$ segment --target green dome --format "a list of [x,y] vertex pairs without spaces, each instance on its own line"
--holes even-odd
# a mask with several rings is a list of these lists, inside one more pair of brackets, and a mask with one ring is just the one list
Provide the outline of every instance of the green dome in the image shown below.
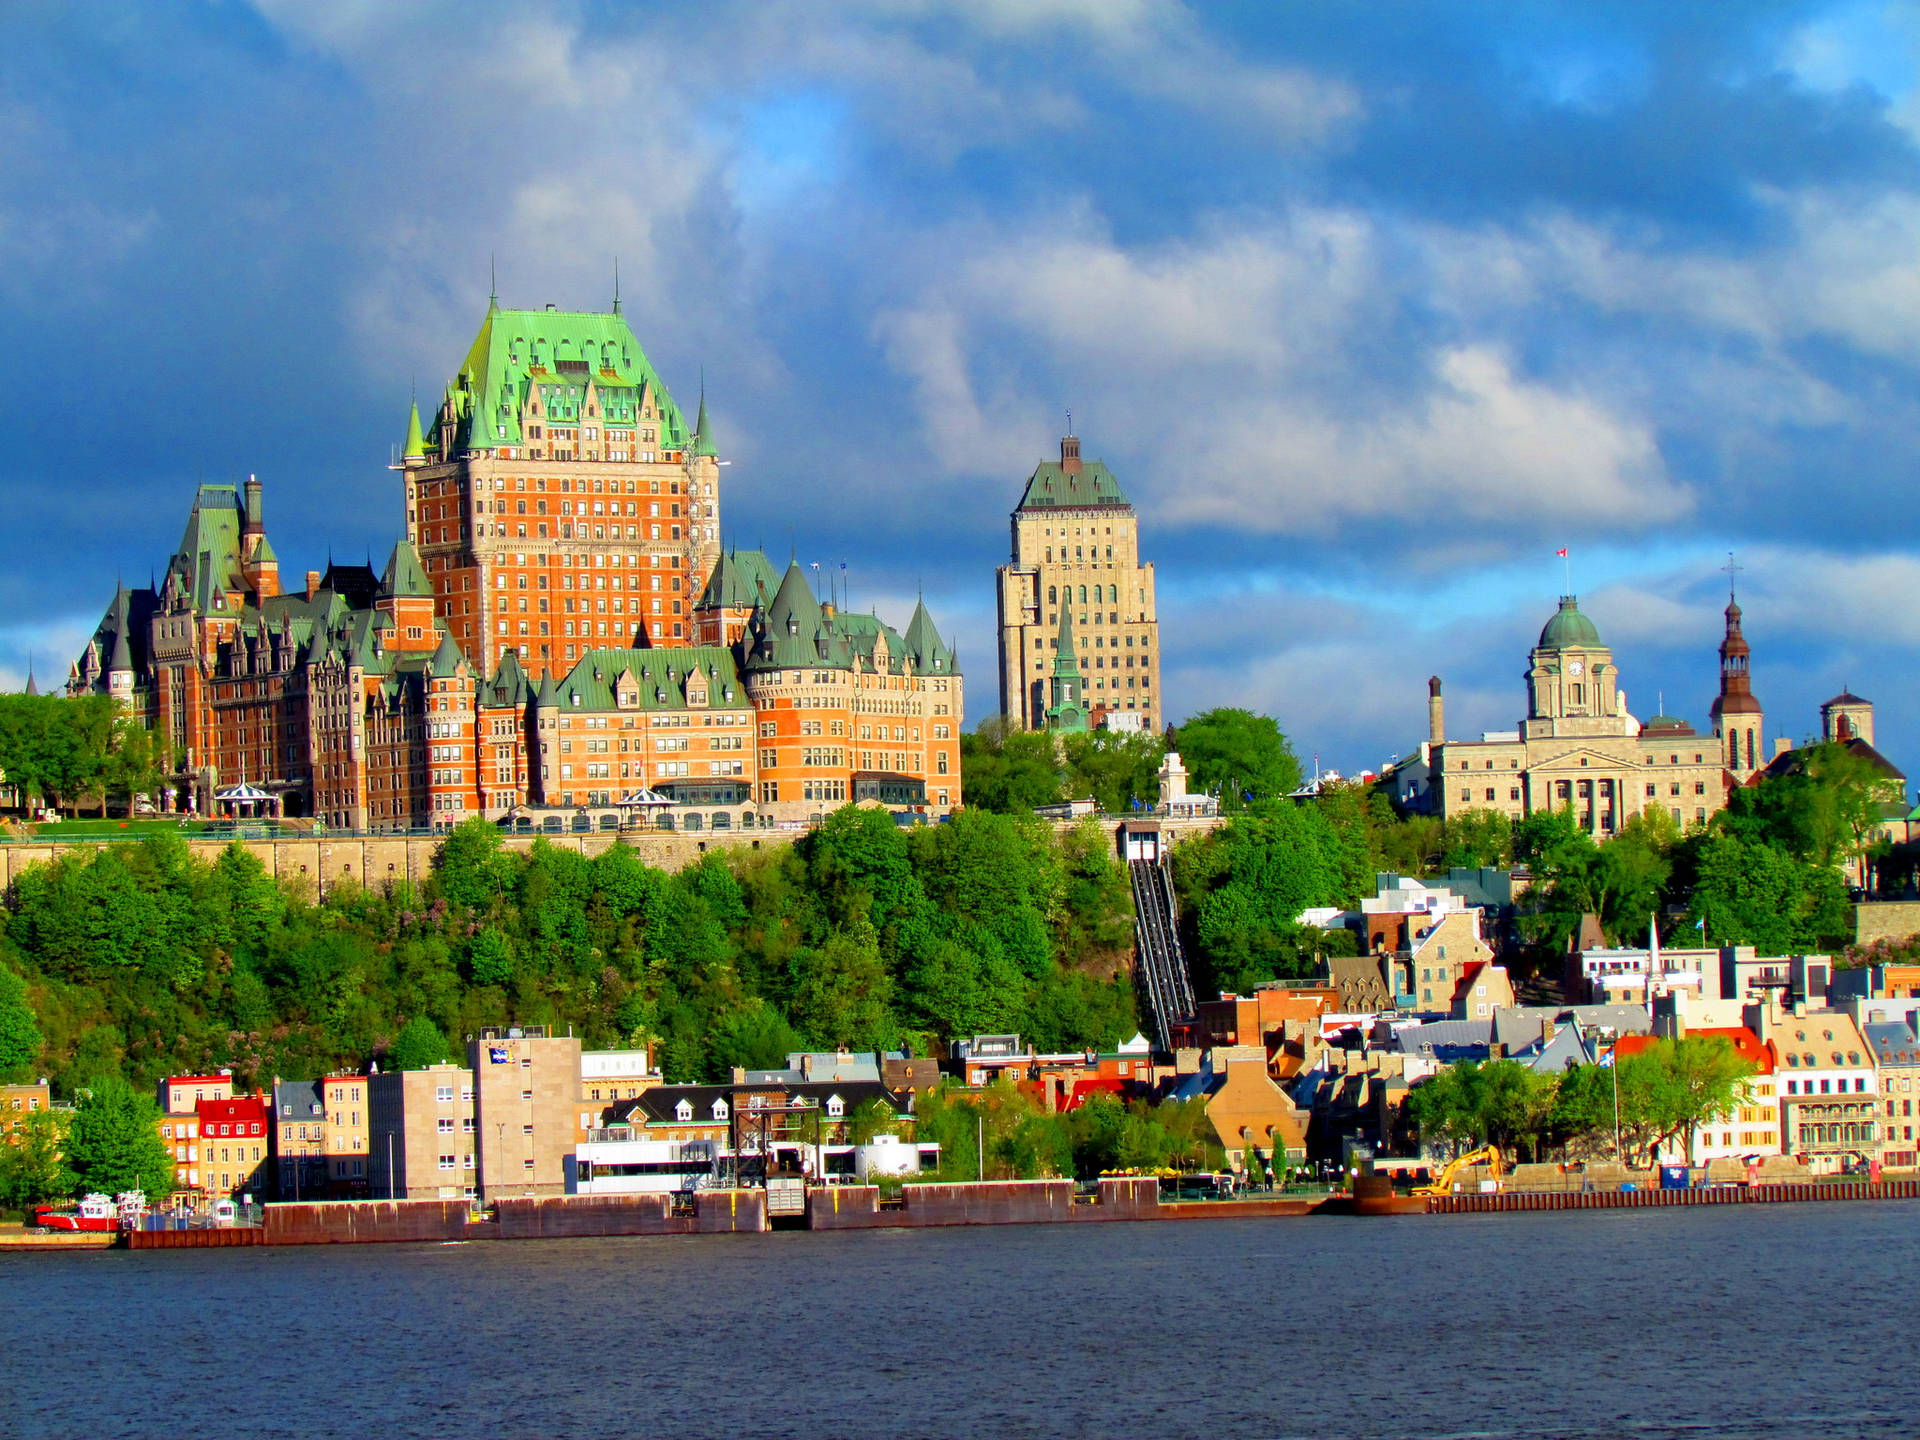
[[1558,611],[1544,626],[1539,639],[1539,648],[1558,649],[1576,646],[1597,647],[1601,645],[1599,633],[1591,620],[1579,611],[1576,597],[1564,596],[1560,599]]

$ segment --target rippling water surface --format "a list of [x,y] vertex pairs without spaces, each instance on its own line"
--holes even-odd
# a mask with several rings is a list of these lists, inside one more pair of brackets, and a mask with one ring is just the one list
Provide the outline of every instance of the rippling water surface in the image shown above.
[[0,1436],[1077,1436],[1774,1437],[1914,1434],[1920,1391],[1905,1324],[1920,1283],[1920,1203],[1868,1203],[1494,1216],[1045,1226],[838,1234],[0,1256]]

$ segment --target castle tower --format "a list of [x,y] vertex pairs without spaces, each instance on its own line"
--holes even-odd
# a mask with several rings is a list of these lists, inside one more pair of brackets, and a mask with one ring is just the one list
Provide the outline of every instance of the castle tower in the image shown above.
[[1709,711],[1726,769],[1739,781],[1744,782],[1768,761],[1764,740],[1764,708],[1751,691],[1750,648],[1741,630],[1742,612],[1732,592],[1725,610],[1725,634],[1720,646],[1720,690]]
[[1048,723],[1058,633],[1070,615],[1086,658],[1078,700],[1092,721],[1107,713],[1138,714],[1140,728],[1151,732],[1164,725],[1154,567],[1139,560],[1138,515],[1103,462],[1082,460],[1079,438],[1070,434],[1061,439],[1060,460],[1038,465],[1011,517],[1012,560],[997,571],[1002,710],[1014,724],[1037,729]]
[[243,489],[241,548],[242,572],[257,601],[277,596],[281,591],[278,561],[265,532],[263,488],[256,475],[250,473]]
[[411,412],[400,470],[406,494],[407,529],[452,635],[476,674],[493,674],[506,650],[514,651],[530,676],[565,671],[593,648],[688,644],[694,636],[693,608],[719,555],[719,461],[709,420],[690,427],[616,305],[612,313],[501,309],[493,302],[428,431]]

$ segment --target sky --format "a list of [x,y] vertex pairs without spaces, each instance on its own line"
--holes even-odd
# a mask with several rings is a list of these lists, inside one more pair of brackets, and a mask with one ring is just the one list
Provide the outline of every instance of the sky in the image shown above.
[[726,540],[848,572],[850,601],[904,624],[918,591],[958,644],[972,722],[998,709],[993,576],[1024,479],[1072,423],[1133,497],[1159,589],[1168,715],[1235,704],[1274,715],[1309,765],[1374,768],[1424,738],[1427,676],[1443,677],[1454,736],[1517,723],[1527,651],[1568,579],[1613,650],[1632,711],[1708,722],[1732,554],[1770,731],[1801,739],[1843,685],[1877,702],[1880,749],[1920,766],[1920,567],[1912,504],[1920,380],[1920,9],[1884,3],[1177,3],[1173,0],[869,0],[629,5],[266,0],[156,5],[14,0],[0,10],[0,345],[15,361],[0,479],[0,689],[62,677],[115,587],[165,567],[197,484],[261,476],[283,574],[388,552],[403,523],[393,457],[412,392],[434,401],[479,328],[493,265],[504,306],[607,309],[617,256],[625,313],[666,384],[690,406],[703,380],[723,455]]

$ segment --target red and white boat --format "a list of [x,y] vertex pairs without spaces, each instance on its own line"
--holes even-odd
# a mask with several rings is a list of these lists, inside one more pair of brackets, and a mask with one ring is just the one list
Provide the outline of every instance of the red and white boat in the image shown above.
[[95,1193],[83,1197],[75,1208],[40,1207],[36,1213],[36,1224],[44,1230],[59,1232],[117,1232],[121,1227],[118,1205],[113,1199],[103,1194]]

